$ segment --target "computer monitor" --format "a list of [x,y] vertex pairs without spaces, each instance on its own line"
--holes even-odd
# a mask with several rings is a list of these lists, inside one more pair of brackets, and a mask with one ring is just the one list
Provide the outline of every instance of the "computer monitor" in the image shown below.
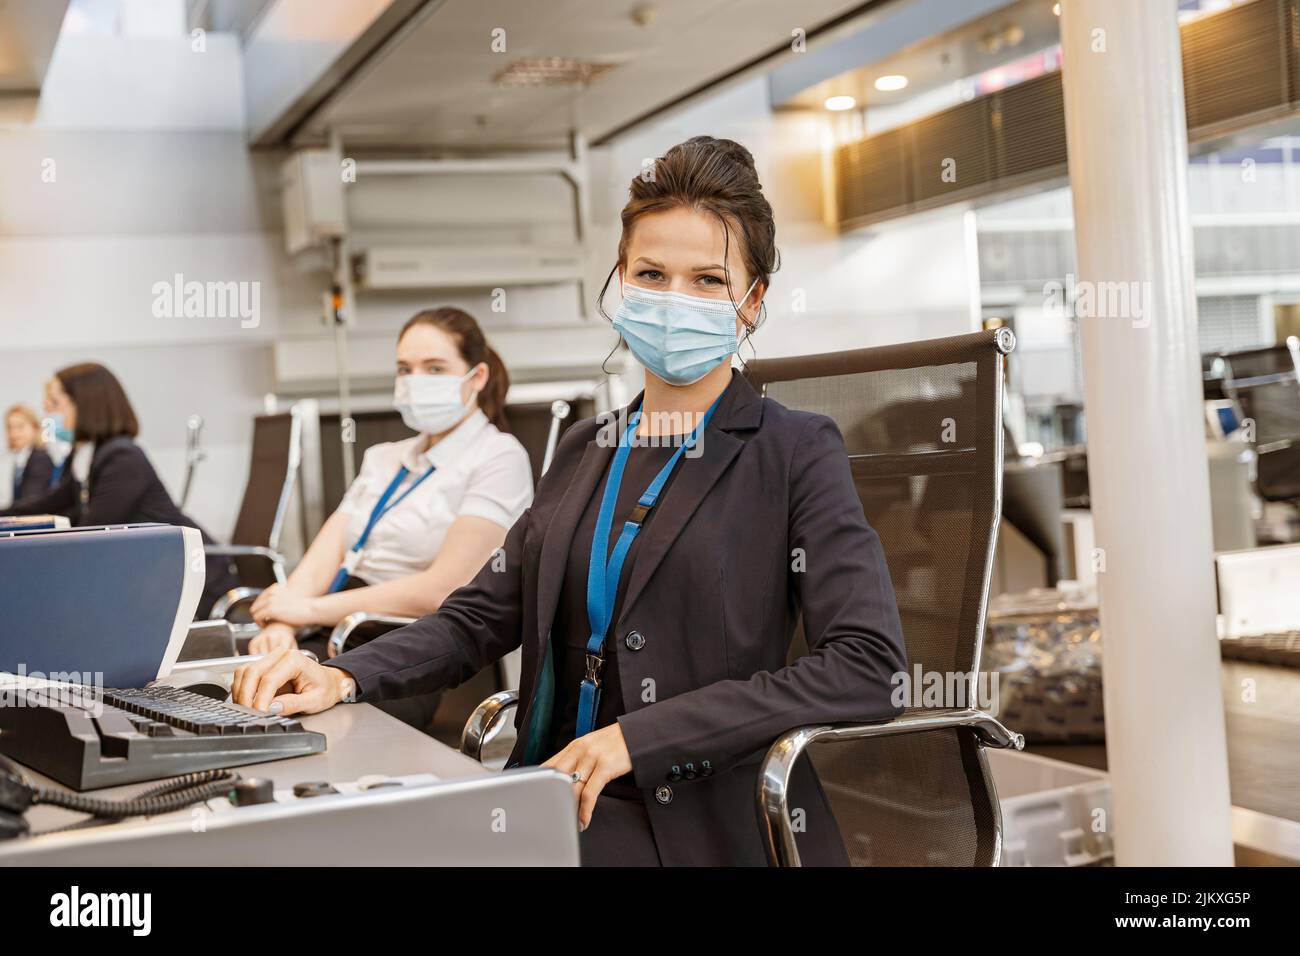
[[1004,467],[1002,513],[1004,518],[1025,536],[1045,556],[1048,586],[1054,586],[1061,576],[1064,535],[1062,520],[1064,505],[1062,467],[1057,463],[1041,463],[1033,465],[1009,463]]
[[1208,437],[1221,439],[1225,438],[1237,430],[1241,424],[1241,414],[1237,403],[1230,399],[1205,400],[1204,405]]
[[59,681],[114,687],[137,687],[168,674],[175,663],[202,593],[204,577],[202,542],[197,529],[159,524],[84,527],[0,533],[0,578],[7,585],[0,624],[0,670],[21,677],[38,675]]

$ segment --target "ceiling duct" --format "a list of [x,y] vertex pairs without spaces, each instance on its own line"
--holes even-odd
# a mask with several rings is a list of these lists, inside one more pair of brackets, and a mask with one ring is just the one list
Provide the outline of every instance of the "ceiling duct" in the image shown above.
[[[1026,187],[1058,185],[1068,173],[1061,73],[1056,71],[972,100],[906,125],[836,147],[834,161],[837,223],[844,230],[893,219],[956,202],[994,196]],[[1300,113],[1300,0],[1254,0],[1190,22],[1181,27],[1184,81],[1190,144],[1204,143]]]

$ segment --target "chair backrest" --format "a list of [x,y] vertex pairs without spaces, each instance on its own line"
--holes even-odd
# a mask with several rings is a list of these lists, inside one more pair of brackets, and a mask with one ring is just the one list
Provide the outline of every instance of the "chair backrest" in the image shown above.
[[[826,414],[839,426],[865,516],[881,538],[896,594],[906,642],[913,697],[920,698],[917,674],[939,673],[948,687],[958,674],[973,675],[978,669],[1001,498],[1003,363],[1015,340],[1008,329],[841,353],[750,362],[747,375],[766,397],[793,408]],[[969,730],[946,729],[888,737],[812,744],[807,752],[833,808],[854,865],[985,864],[997,855],[996,800],[978,742]],[[946,702],[948,707],[975,706],[976,700]]]
[[[320,414],[320,450],[322,477],[322,506],[324,515],[328,516],[337,509],[348,489],[344,474],[342,444],[343,434],[341,417],[337,411]],[[351,440],[355,469],[359,471],[366,451],[374,445],[412,438],[417,433],[405,425],[399,413],[391,408],[365,411],[354,410],[352,414]]]
[[[505,413],[512,432],[528,452],[535,487],[541,478],[547,445],[553,420],[551,401],[536,402],[520,402],[507,405]],[[588,398],[570,400],[570,414],[559,423],[560,435],[576,422],[596,415],[594,402]]]
[[[289,500],[301,458],[301,427],[294,411],[255,416],[248,478],[232,537],[231,544],[278,548],[280,535],[289,505]],[[266,561],[259,559],[235,558],[241,583],[252,586],[272,584],[275,580]]]
[[1294,345],[1289,341],[1283,344],[1220,354],[1222,375],[1227,382],[1241,384],[1245,380],[1278,376],[1289,376],[1294,380],[1297,370],[1297,355]]
[[1285,344],[1222,355],[1223,392],[1238,403],[1243,419],[1253,423],[1254,439],[1259,455],[1256,484],[1256,492],[1267,501],[1293,501],[1300,498],[1300,471],[1296,468],[1300,458],[1300,385],[1300,341],[1293,337]]

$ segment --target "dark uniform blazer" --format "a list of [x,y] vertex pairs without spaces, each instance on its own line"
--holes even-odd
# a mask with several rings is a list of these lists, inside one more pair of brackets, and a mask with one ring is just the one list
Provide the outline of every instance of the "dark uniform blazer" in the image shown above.
[[[904,645],[894,595],[879,538],[868,525],[852,481],[841,436],[832,420],[762,398],[735,372],[693,458],[687,456],[637,543],[620,615],[607,638],[623,642],[616,656],[624,697],[620,724],[664,864],[723,865],[764,863],[755,799],[758,764],[774,739],[798,725],[891,718],[902,711],[890,702],[891,676],[905,669]],[[508,765],[546,760],[528,740],[544,740],[552,700],[546,651],[570,548],[591,545],[572,536],[607,471],[621,425],[608,417],[578,422],[565,433],[531,507],[509,531],[503,561],[489,561],[470,584],[449,596],[439,611],[330,661],[354,675],[361,700],[402,696],[456,685],[523,643],[521,704],[515,715],[520,736]],[[807,759],[796,771],[789,804],[806,812],[800,851],[807,863],[848,863],[836,826]],[[787,652],[801,612],[810,652],[787,667]]]
[[12,504],[20,505],[28,501],[43,497],[49,492],[54,470],[54,464],[47,452],[42,449],[32,447],[27,461],[21,472],[15,475]]

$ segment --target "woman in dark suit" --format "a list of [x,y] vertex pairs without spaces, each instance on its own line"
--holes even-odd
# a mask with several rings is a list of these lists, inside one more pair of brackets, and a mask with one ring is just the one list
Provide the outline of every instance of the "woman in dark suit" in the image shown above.
[[40,422],[33,410],[24,405],[15,405],[6,413],[6,426],[8,446],[15,459],[11,503],[19,506],[28,500],[43,497],[49,490],[54,470],[54,464],[48,453],[44,450]]
[[[614,416],[577,423],[566,433],[529,509],[508,534],[503,561],[491,561],[435,613],[320,666],[290,652],[266,658],[236,672],[235,701],[284,713],[319,711],[345,699],[382,699],[455,685],[523,643],[523,667],[512,766],[542,764],[574,776],[584,864],[762,864],[764,859],[754,807],[757,767],[772,740],[798,724],[892,718],[891,678],[905,668],[903,638],[883,552],[856,495],[841,437],[832,421],[761,398],[731,366],[739,335],[755,329],[776,257],[773,219],[748,151],[731,141],[699,137],[675,147],[632,183],[616,268],[624,297],[613,324],[647,372],[643,395]],[[811,767],[803,761],[792,785],[791,804],[806,811],[801,853],[806,862],[848,863],[835,823]],[[786,656],[800,614],[811,652],[787,667]]]
[[[195,522],[176,507],[143,450],[133,441],[139,430],[136,415],[120,383],[108,369],[96,363],[82,363],[58,371],[47,393],[54,414],[61,415],[66,427],[73,432],[74,447],[55,487],[41,496],[16,503],[0,515],[56,514],[67,516],[73,525],[84,526],[154,522],[198,528],[206,541],[213,541]],[[208,558],[205,585],[197,617],[206,617],[214,600],[237,583],[225,559]]]

